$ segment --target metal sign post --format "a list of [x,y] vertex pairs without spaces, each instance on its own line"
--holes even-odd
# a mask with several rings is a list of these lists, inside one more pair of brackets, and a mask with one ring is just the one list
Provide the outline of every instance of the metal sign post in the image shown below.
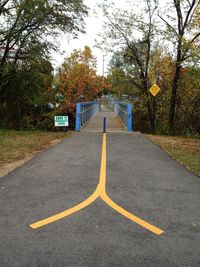
[[152,100],[153,104],[152,102],[153,106],[153,115],[152,113],[153,117],[153,127],[152,132],[155,133],[155,128],[156,112],[156,97],[158,93],[159,93],[161,89],[159,87],[155,82],[153,85],[149,90],[149,91],[151,94],[153,99]]

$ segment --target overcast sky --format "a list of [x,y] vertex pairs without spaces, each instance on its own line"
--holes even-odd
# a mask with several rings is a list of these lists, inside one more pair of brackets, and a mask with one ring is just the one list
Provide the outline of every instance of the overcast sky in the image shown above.
[[[97,8],[97,4],[101,3],[101,1],[99,0],[84,0],[84,2],[90,9],[89,16],[85,19],[86,25],[86,34],[79,34],[78,39],[72,40],[68,40],[68,38],[66,37],[62,38],[62,41],[60,41],[60,50],[64,53],[61,55],[58,53],[53,56],[54,61],[54,65],[57,66],[61,65],[65,56],[69,56],[71,52],[75,49],[82,49],[86,46],[89,46],[92,50],[97,59],[97,68],[98,74],[102,75],[103,71],[103,55],[104,53],[98,49],[94,47],[95,45],[95,38],[97,38],[97,34],[102,31],[103,19],[102,12]],[[114,3],[116,7],[120,8],[124,8],[126,6],[128,9],[128,4],[126,4],[126,0],[118,1],[120,0],[112,0],[112,3]],[[108,56],[105,56],[105,73],[106,71],[106,65],[109,61],[110,55],[106,55]],[[96,12],[93,11],[96,10]]]
[[[103,23],[104,19],[103,15],[101,11],[97,6],[99,4],[104,0],[83,0],[86,5],[90,8],[89,16],[85,18],[85,24],[86,34],[79,34],[78,39],[72,40],[74,39],[68,40],[70,39],[64,36],[60,42],[60,50],[64,54],[57,53],[53,55],[54,62],[54,66],[58,67],[62,64],[65,57],[70,56],[71,52],[75,49],[79,49],[83,50],[85,46],[89,46],[92,49],[93,53],[97,59],[97,71],[99,75],[103,75],[103,56],[105,53],[105,74],[106,72],[106,66],[110,59],[111,55],[107,54],[99,49],[94,47],[95,45],[95,40],[98,34],[103,31]],[[106,0],[106,3],[112,3],[117,8],[128,10],[131,9],[138,10],[142,8],[145,0]],[[166,7],[167,0],[162,0],[158,2],[160,2],[161,12],[164,12],[163,7]]]

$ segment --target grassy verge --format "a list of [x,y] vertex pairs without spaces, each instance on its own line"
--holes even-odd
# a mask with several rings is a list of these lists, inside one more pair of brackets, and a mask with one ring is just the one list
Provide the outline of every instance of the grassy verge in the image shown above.
[[147,137],[155,143],[160,145],[173,159],[175,159],[185,166],[189,169],[196,173],[196,174],[200,176],[200,140],[198,139],[179,137],[163,136],[151,135],[147,135]]
[[0,164],[2,164],[13,161],[18,160],[20,160],[27,156],[27,154],[43,150],[44,149],[49,145],[59,139],[62,139],[67,136],[67,133],[63,133],[36,131],[21,131],[5,130],[1,130],[0,128]]

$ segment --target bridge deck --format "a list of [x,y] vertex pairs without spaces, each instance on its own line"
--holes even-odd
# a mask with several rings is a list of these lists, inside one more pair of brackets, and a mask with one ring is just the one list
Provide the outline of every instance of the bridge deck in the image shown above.
[[89,122],[80,130],[83,132],[102,132],[103,128],[103,120],[104,116],[106,116],[107,122],[107,132],[126,132],[127,130],[124,125],[122,121],[118,115],[114,112],[110,110],[104,106],[102,106],[101,109],[101,111],[99,112],[89,120]]

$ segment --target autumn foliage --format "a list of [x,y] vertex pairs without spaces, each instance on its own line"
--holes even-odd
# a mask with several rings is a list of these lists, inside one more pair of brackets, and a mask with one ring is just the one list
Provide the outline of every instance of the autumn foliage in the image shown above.
[[102,78],[96,74],[96,60],[92,53],[91,49],[87,45],[83,51],[79,50],[74,50],[70,57],[66,58],[62,66],[60,78],[61,82],[60,90],[62,95],[65,97],[64,104],[68,107],[68,112],[74,114],[75,109],[76,107],[76,103],[86,101],[91,101],[95,100],[95,99],[102,88]]

